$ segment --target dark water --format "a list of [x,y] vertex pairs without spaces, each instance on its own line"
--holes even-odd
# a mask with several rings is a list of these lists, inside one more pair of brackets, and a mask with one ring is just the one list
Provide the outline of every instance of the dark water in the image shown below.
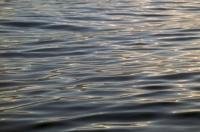
[[10,132],[14,131],[25,132],[37,131],[42,132],[137,132],[200,132],[200,0],[0,0],[0,132]]

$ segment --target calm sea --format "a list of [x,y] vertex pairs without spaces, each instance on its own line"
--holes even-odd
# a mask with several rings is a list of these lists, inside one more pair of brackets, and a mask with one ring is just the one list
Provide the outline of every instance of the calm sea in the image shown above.
[[200,0],[0,0],[0,132],[63,132],[200,132]]

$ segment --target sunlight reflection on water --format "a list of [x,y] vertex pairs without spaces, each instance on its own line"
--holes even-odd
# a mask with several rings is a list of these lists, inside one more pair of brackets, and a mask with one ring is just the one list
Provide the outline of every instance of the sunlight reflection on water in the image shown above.
[[16,129],[20,131],[66,131],[70,132],[99,131],[142,131],[140,132],[168,131],[177,132],[188,131],[199,132],[199,101],[200,97],[199,89],[200,65],[199,61],[200,23],[200,3],[197,1],[175,0],[103,0],[99,1],[85,0],[51,0],[47,1],[35,0],[0,0],[0,7],[0,90],[0,117],[1,131],[13,131]]

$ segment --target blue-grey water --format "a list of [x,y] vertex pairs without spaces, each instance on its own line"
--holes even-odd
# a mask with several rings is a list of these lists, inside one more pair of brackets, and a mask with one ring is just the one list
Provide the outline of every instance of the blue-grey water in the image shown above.
[[200,0],[0,0],[0,132],[7,132],[116,132],[200,132]]

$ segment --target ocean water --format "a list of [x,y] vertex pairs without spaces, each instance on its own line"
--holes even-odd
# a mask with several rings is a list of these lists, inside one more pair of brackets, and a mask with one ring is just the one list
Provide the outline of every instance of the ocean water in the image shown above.
[[160,132],[200,132],[200,0],[0,0],[0,132],[12,132],[16,131],[23,132]]

